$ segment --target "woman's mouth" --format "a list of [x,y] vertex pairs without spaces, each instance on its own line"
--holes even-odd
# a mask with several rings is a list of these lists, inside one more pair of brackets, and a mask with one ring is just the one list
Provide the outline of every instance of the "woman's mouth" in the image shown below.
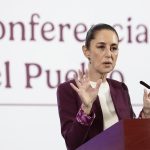
[[102,63],[106,66],[104,67],[110,67],[112,64],[112,62],[108,61]]
[[103,64],[107,65],[111,65],[113,63],[109,61],[105,61],[107,62],[103,62]]

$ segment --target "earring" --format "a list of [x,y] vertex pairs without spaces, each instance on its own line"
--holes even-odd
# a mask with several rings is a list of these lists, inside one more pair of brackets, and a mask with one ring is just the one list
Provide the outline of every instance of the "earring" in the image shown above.
[[91,64],[91,60],[89,56],[88,59],[90,64]]

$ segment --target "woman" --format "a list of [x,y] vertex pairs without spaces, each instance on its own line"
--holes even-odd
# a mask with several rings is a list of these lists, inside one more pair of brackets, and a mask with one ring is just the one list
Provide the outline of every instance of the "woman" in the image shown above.
[[[79,70],[79,78],[75,77],[75,79],[68,82],[63,83],[59,85],[57,92],[58,106],[61,125],[61,132],[65,140],[66,144],[68,150],[73,150],[75,149],[95,136],[111,126],[120,120],[130,118],[136,118],[132,108],[129,95],[127,86],[123,83],[110,79],[106,78],[108,73],[114,69],[118,55],[118,51],[119,39],[118,35],[116,31],[112,26],[105,24],[97,24],[92,27],[88,32],[86,38],[85,44],[82,48],[83,52],[85,56],[89,61],[88,70],[84,74]],[[144,102],[144,109],[141,111],[140,116],[142,118],[150,118],[150,92],[149,95],[145,89],[143,98]]]

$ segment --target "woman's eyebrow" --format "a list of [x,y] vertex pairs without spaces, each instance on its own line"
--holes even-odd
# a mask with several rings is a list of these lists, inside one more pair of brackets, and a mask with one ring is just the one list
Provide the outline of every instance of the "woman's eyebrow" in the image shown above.
[[111,46],[118,46],[118,44],[116,43],[112,43]]
[[104,42],[97,42],[99,43],[95,43],[98,44],[107,44]]
[[[97,44],[101,44],[105,45],[107,43],[103,42],[99,42],[95,44],[99,45]],[[116,43],[112,43],[111,46],[118,46],[118,44]]]

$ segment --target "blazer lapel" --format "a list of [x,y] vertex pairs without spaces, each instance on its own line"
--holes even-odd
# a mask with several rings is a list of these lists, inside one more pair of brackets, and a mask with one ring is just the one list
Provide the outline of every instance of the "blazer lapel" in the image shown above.
[[102,129],[103,131],[103,116],[101,107],[99,98],[98,95],[93,105],[93,111],[95,112],[97,119],[98,123],[97,127],[99,127],[99,133]]
[[119,88],[114,86],[114,85],[111,81],[110,79],[107,79],[108,82],[110,87],[110,92],[114,106],[119,119],[120,120],[125,117],[122,116],[123,113],[121,108],[120,110],[121,102],[121,96],[118,94],[121,93],[117,90],[121,90]]

